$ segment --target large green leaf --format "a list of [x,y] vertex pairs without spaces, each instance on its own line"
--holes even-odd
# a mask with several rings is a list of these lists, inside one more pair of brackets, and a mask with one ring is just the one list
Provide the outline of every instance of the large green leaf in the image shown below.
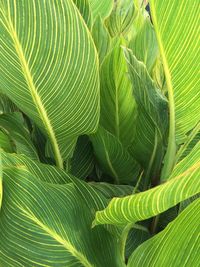
[[200,257],[199,235],[200,221],[200,198],[190,205],[171,223],[161,232],[152,238],[146,241],[133,252],[130,258],[128,263],[128,267],[158,267],[162,266],[175,267],[191,267],[199,267]]
[[167,101],[158,88],[150,76],[144,63],[140,61],[133,55],[131,50],[127,49],[124,49],[129,71],[131,81],[132,81],[133,90],[133,94],[137,105],[138,112],[138,116],[136,120],[136,133],[134,139],[130,148],[132,154],[143,166],[145,170],[146,179],[147,181],[151,172],[157,177],[162,160],[165,144],[166,135],[168,123],[167,108]]
[[125,147],[129,146],[134,137],[135,121],[136,114],[135,103],[134,99],[132,95],[132,87],[131,83],[127,74],[127,67],[126,62],[123,51],[121,47],[121,42],[118,42],[112,50],[107,56],[104,60],[100,70],[101,90],[101,107],[100,124],[107,130],[117,138],[118,138]]
[[13,143],[13,151],[14,151],[20,154],[23,154],[29,157],[34,160],[39,160],[36,149],[33,144],[31,139],[30,134],[25,126],[23,118],[21,113],[16,112],[14,113],[0,115],[0,128],[8,134]]
[[100,0],[102,1],[96,0],[89,0],[89,1],[93,15],[94,20],[99,15],[103,18],[107,17],[110,13],[113,7],[114,1],[115,0]]
[[0,84],[1,90],[25,113],[38,125],[49,138],[53,149],[56,161],[58,166],[62,167],[63,158],[67,152],[65,145],[67,139],[71,139],[81,134],[94,132],[97,128],[99,112],[99,92],[98,63],[96,51],[89,32],[79,12],[71,0],[65,1],[36,1],[32,0],[28,1],[24,0],[19,1],[9,0],[3,0],[0,4],[1,28],[1,50],[0,63],[1,61]]
[[173,0],[164,1],[160,0],[150,0],[150,6],[153,23],[156,33],[164,69],[168,91],[170,118],[170,127],[168,144],[168,148],[165,161],[165,165],[163,170],[162,179],[165,179],[169,176],[174,164],[174,160],[176,149],[176,144],[174,143],[180,144],[184,142],[186,138],[186,134],[200,121],[200,83],[198,65],[200,61],[199,42],[198,30],[199,28],[199,12],[200,8],[199,4],[199,0],[188,0],[184,1],[180,0],[175,1]]
[[115,182],[119,184],[130,183],[130,184],[135,183],[138,177],[139,172],[140,168],[138,163],[134,160],[127,150],[123,146],[117,138],[100,126],[98,130],[94,135],[91,135],[91,139],[95,155],[103,171],[104,172],[114,178]]
[[[131,222],[133,223],[142,220],[155,216],[174,206],[180,202],[200,192],[200,178],[199,180],[200,172],[200,141],[188,156],[176,166],[170,180],[163,184],[151,189],[144,192],[139,193],[132,196],[128,196],[123,198],[116,198],[112,199],[108,206],[105,210],[97,212],[96,217],[94,224],[108,224],[125,225]],[[189,163],[185,166],[187,161]]]
[[103,227],[91,229],[91,223],[96,209],[105,206],[105,200],[99,197],[96,193],[85,186],[79,190],[71,184],[63,185],[57,185],[45,183],[38,180],[30,173],[22,167],[16,168],[5,168],[3,175],[3,200],[0,215],[0,265],[7,266],[70,266],[77,267],[81,266],[90,267],[114,266],[119,267],[125,266],[122,261],[117,244],[117,239],[112,235]]

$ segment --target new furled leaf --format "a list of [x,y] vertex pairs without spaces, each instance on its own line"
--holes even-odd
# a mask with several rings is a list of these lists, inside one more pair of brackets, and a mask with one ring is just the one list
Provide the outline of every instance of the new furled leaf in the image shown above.
[[124,42],[120,39],[111,51],[104,60],[100,69],[101,90],[100,94],[101,98],[100,123],[103,127],[113,135],[126,147],[128,147],[134,138],[135,123],[136,113],[135,101],[132,95],[132,86],[127,73],[128,69],[127,68],[126,62],[121,44]]

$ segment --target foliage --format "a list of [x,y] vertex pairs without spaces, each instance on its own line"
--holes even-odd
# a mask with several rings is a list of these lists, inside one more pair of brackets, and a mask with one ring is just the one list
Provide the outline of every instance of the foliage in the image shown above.
[[0,266],[31,266],[140,267],[161,266],[166,267],[199,266],[200,258],[199,245],[200,209],[200,90],[198,72],[198,64],[200,55],[197,35],[198,27],[199,1],[149,0],[151,18],[146,10],[147,1],[133,0],[46,0],[1,0],[0,5],[0,149]]

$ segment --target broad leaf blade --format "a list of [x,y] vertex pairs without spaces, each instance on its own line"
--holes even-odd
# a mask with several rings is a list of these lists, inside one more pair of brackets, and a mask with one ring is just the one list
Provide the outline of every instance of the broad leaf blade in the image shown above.
[[[8,169],[4,172],[3,179],[4,194],[1,212],[0,213],[0,263],[3,265],[32,266],[34,261],[34,266],[39,266],[43,265],[50,266],[85,266],[90,267],[113,266],[120,267],[124,266],[116,244],[116,238],[110,234],[102,227],[95,229],[91,229],[91,224],[96,207],[104,207],[103,199],[100,201],[97,195],[87,187],[85,190],[81,190],[83,195],[71,184],[65,185],[54,185],[42,182],[34,178],[35,177],[21,167]],[[90,195],[90,203],[87,202],[86,193]]]
[[1,17],[1,41],[2,51],[0,60],[1,64],[1,68],[0,85],[3,92],[24,112],[38,125],[49,138],[56,158],[57,164],[62,168],[62,155],[65,159],[65,140],[68,138],[74,138],[81,134],[94,132],[97,128],[99,112],[99,96],[98,63],[96,52],[90,34],[74,4],[70,1],[38,1],[30,0],[12,1],[1,1],[0,7]]
[[142,267],[153,266],[157,267],[162,266],[171,266],[175,267],[184,266],[184,267],[188,266],[199,267],[200,257],[199,235],[200,221],[200,198],[190,205],[171,223],[161,232],[152,238],[145,242],[134,251],[131,256],[128,263],[128,267]]
[[199,1],[197,0],[190,1],[190,0],[183,1],[179,0],[177,1],[171,0],[167,1],[157,0],[150,0],[151,13],[157,37],[166,75],[168,87],[171,97],[174,101],[174,104],[170,98],[170,105],[174,105],[175,119],[176,130],[175,134],[177,143],[180,144],[185,140],[186,135],[200,120],[200,113],[199,109],[200,105],[200,97],[198,67],[200,60],[198,31],[199,23]]
[[[94,224],[108,224],[125,225],[131,222],[136,222],[142,220],[144,220],[157,215],[174,206],[180,202],[200,192],[200,181],[199,177],[200,173],[200,141],[188,156],[176,166],[170,180],[163,184],[151,189],[141,193],[136,194],[132,196],[128,196],[124,198],[114,198],[105,210],[97,212],[96,217]],[[187,170],[185,167],[185,162],[188,161]]]

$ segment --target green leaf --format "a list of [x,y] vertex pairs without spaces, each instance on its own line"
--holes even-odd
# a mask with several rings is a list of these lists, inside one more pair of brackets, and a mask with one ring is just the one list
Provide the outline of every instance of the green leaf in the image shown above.
[[127,183],[134,183],[137,179],[139,172],[140,168],[138,163],[134,160],[128,152],[118,140],[118,139],[111,134],[100,126],[96,134],[90,136],[92,143],[95,155],[103,171],[107,174],[114,178],[116,183],[122,183],[120,184]]
[[200,121],[200,89],[199,91],[200,82],[198,72],[198,63],[200,60],[200,55],[198,47],[198,33],[197,35],[199,24],[199,1],[197,0],[192,1],[188,0],[184,1],[178,0],[177,1],[171,0],[167,1],[157,0],[149,0],[150,4],[151,14],[158,42],[164,69],[168,91],[170,118],[170,127],[169,132],[168,147],[165,159],[165,163],[162,175],[162,180],[167,179],[173,169],[176,150],[176,143],[180,144],[184,142],[186,138],[186,134],[193,129],[196,124]]
[[125,35],[130,29],[132,25],[133,21],[135,17],[135,8],[134,4],[132,0],[116,0],[114,6],[114,7],[109,17],[105,20],[105,24],[108,29],[109,32],[112,37],[117,36],[121,35],[119,34]]
[[0,127],[3,131],[7,132],[14,145],[14,151],[15,151],[20,154],[23,154],[34,160],[39,160],[36,149],[33,144],[30,137],[30,134],[25,126],[23,118],[21,113],[17,112],[13,113],[0,115]]
[[50,183],[55,184],[64,184],[68,183],[73,182],[74,178],[75,177],[73,177],[62,170],[50,165],[40,163],[40,162],[32,160],[24,155],[12,154],[7,153],[2,150],[0,150],[2,161],[3,166],[6,168],[23,166],[39,180]]
[[92,26],[92,15],[90,6],[89,1],[90,0],[73,0],[74,4],[76,5],[79,10],[80,13],[84,19],[86,24],[90,30]]
[[17,110],[17,108],[11,100],[10,102],[10,99],[5,95],[1,93],[1,89],[0,92],[0,115],[6,113],[8,113],[13,112]]
[[124,48],[124,52],[125,54],[133,89],[133,93],[137,106],[138,112],[138,116],[136,120],[136,133],[133,141],[131,145],[130,150],[131,154],[142,164],[145,170],[146,179],[148,183],[150,173],[156,175],[157,175],[160,168],[165,147],[165,142],[167,129],[168,125],[167,106],[167,101],[158,88],[150,76],[144,64],[136,59],[136,58],[132,53],[132,51]]
[[120,197],[128,195],[131,195],[134,189],[132,186],[126,185],[116,185],[108,183],[102,182],[91,182],[90,184],[96,191],[101,193],[103,195],[108,199],[110,199],[114,197]]
[[155,32],[149,18],[147,17],[144,22],[143,26],[142,27],[138,32],[136,36],[131,40],[129,44],[129,48],[132,50],[133,54],[138,60],[143,62],[146,66],[150,74],[151,74],[152,69],[158,56],[158,46],[156,37]]
[[77,143],[73,156],[70,162],[70,173],[76,177],[81,179],[85,179],[92,171],[94,167],[94,156],[91,142],[90,141],[87,136],[82,136],[78,139]]
[[2,91],[25,113],[39,126],[50,140],[58,167],[62,167],[66,152],[65,141],[85,133],[93,133],[96,129],[98,124],[99,110],[99,92],[98,61],[96,51],[90,34],[77,9],[71,0],[65,1],[37,1],[32,0],[28,1],[24,0],[20,1],[6,1],[2,0],[0,5],[1,23],[1,47],[2,52],[0,57],[1,67],[0,86]]
[[8,135],[4,132],[0,130],[0,148],[7,152],[11,153],[14,152],[14,148],[13,147],[10,139]]
[[100,15],[102,19],[103,19],[109,15],[113,7],[114,1],[115,0],[100,0],[102,1],[96,0],[89,0],[89,1],[91,8],[94,20],[95,20],[98,15]]
[[198,199],[190,205],[171,223],[161,232],[145,242],[134,251],[130,258],[128,262],[128,267],[142,267],[153,266],[157,267],[162,266],[174,266],[172,267],[189,266],[198,267],[200,260],[199,238],[200,218],[200,214],[199,210],[200,206],[200,199]]
[[121,141],[121,142],[125,147],[129,146],[134,137],[136,111],[135,107],[135,103],[134,99],[132,95],[132,87],[131,83],[127,74],[127,67],[126,62],[123,51],[121,47],[121,41],[119,41],[112,50],[107,56],[104,60],[102,65],[100,69],[101,89],[101,105],[100,124],[108,131]]
[[93,25],[92,30],[92,36],[96,47],[99,55],[99,59],[100,63],[100,65],[108,52],[110,48],[110,36],[105,26],[104,25],[102,20],[100,16],[97,16],[97,17]]
[[[199,177],[200,173],[200,141],[188,156],[176,166],[170,180],[163,184],[151,189],[144,192],[139,193],[132,196],[128,196],[123,198],[113,198],[106,209],[102,211],[97,212],[95,220],[94,225],[100,224],[104,224],[125,225],[129,223],[134,223],[141,220],[144,220],[157,215],[174,206],[180,202],[200,192],[200,181]],[[188,162],[187,166],[184,165]]]
[[[86,186],[81,189],[82,195],[78,189],[71,184],[63,185],[57,185],[45,183],[38,180],[26,170],[20,167],[5,169],[3,176],[3,186],[4,192],[2,206],[0,214],[0,264],[6,266],[40,266],[83,266],[92,267],[113,266],[120,267],[125,266],[120,256],[116,238],[112,235],[103,227],[91,229],[91,224],[96,208],[105,206],[104,201],[100,199],[96,193]],[[89,198],[85,197],[90,194]]]

